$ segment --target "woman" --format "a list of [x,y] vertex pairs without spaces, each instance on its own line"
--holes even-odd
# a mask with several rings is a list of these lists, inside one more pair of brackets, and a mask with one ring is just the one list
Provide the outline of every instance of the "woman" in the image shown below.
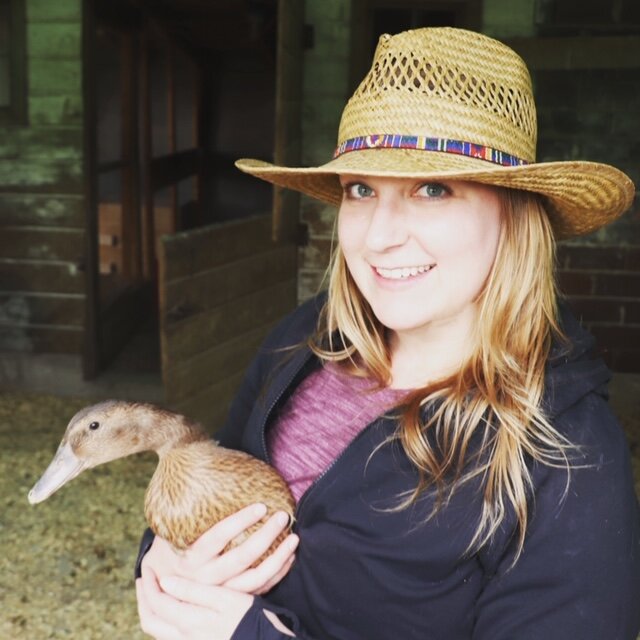
[[222,442],[270,460],[284,475],[299,501],[294,532],[271,558],[255,569],[248,568],[286,525],[275,517],[238,549],[219,555],[226,542],[265,513],[256,506],[243,510],[206,533],[183,558],[175,559],[162,540],[146,541],[138,598],[143,629],[158,638],[367,638],[635,640],[640,624],[640,527],[625,439],[606,402],[607,367],[590,355],[592,340],[557,301],[553,277],[554,239],[595,230],[627,210],[635,193],[631,181],[614,167],[586,162],[535,163],[535,109],[527,70],[520,58],[504,45],[479,34],[448,28],[416,30],[381,38],[371,70],[344,109],[335,159],[319,168],[285,168],[247,159],[237,164],[243,171],[339,205],[337,243],[330,270],[328,293],[303,305],[272,332],[247,374],[221,433]]

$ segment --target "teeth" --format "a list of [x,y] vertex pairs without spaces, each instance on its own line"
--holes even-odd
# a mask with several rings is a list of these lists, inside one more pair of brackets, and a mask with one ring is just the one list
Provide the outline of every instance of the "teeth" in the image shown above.
[[404,279],[416,276],[430,270],[433,265],[424,265],[426,266],[412,267],[408,267],[392,269],[375,268],[376,272],[381,276],[388,279]]

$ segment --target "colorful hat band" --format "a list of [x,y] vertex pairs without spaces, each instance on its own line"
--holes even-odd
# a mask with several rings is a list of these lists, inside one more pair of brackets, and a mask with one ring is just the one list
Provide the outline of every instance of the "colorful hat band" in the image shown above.
[[380,148],[409,149],[429,151],[435,151],[466,156],[483,160],[503,166],[518,166],[530,164],[528,162],[515,156],[493,148],[473,143],[455,140],[420,136],[393,134],[378,134],[348,139],[341,143],[334,152],[334,158],[349,152],[366,149]]

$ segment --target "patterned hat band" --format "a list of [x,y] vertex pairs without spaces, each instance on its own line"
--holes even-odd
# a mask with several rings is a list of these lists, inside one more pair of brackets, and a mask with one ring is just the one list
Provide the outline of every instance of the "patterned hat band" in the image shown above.
[[345,140],[336,149],[333,157],[336,158],[346,153],[359,150],[379,148],[398,149],[408,149],[441,152],[466,156],[487,161],[499,165],[508,167],[527,165],[527,161],[502,151],[486,146],[463,141],[441,138],[433,138],[421,136],[394,134],[379,134],[352,138]]

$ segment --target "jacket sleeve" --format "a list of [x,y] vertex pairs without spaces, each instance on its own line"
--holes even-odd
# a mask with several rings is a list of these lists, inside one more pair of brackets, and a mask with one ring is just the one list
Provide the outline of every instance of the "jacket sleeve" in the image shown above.
[[234,632],[231,640],[291,640],[291,636],[283,633],[274,627],[264,614],[265,609],[275,613],[299,640],[313,640],[313,638],[305,633],[296,617],[286,610],[267,603],[261,597],[255,597],[252,605],[243,618]]
[[490,573],[478,603],[473,640],[540,640],[565,640],[570,637],[585,640],[635,640],[640,627],[640,544],[638,505],[634,490],[627,445],[622,431],[601,398],[593,395],[588,401],[575,406],[563,417],[580,432],[581,449],[568,477],[565,470],[538,467],[533,512],[523,552],[513,567],[514,540],[506,545],[500,557],[492,558],[491,553],[479,554]]

